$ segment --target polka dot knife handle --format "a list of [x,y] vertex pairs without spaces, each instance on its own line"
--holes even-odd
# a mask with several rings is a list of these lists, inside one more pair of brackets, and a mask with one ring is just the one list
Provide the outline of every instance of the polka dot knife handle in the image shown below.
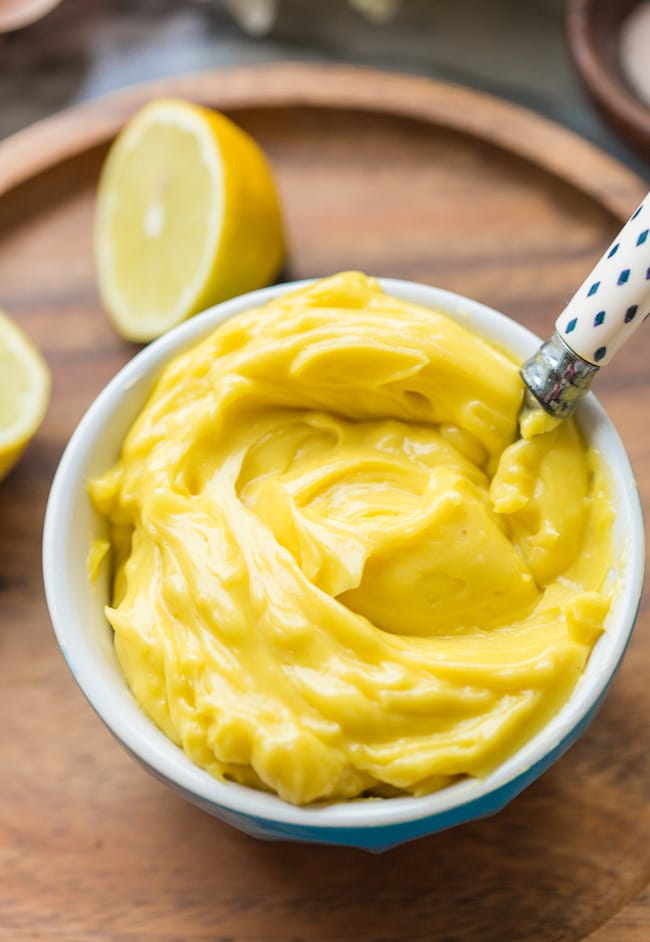
[[569,348],[584,360],[599,367],[607,363],[650,313],[650,194],[648,194],[556,321],[556,331]]
[[648,194],[556,321],[554,334],[522,367],[520,372],[526,387],[524,412],[542,409],[557,419],[564,419],[571,415],[580,399],[586,394],[596,373],[630,337],[650,313],[650,194]]

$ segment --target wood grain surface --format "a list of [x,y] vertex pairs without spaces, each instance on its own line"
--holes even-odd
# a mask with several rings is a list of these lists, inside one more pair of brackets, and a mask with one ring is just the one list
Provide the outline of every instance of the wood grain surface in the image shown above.
[[[112,738],[82,698],[56,646],[44,601],[40,570],[41,527],[48,488],[64,445],[88,404],[136,348],[115,336],[97,299],[91,248],[94,189],[107,144],[125,118],[154,94],[180,94],[225,110],[260,141],[274,165],[284,202],[291,246],[286,278],[322,275],[349,268],[432,283],[478,298],[543,334],[645,189],[640,180],[587,143],[533,115],[477,93],[424,80],[336,67],[279,66],[189,77],[129,91],[49,120],[0,144],[0,303],[42,348],[53,372],[53,400],[45,424],[0,493],[0,939],[322,942],[416,940],[439,942],[645,942],[650,936],[650,723],[650,613],[644,604],[626,660],[597,719],[565,757],[499,815],[375,856],[352,850],[256,842],[192,807],[146,774]],[[650,385],[643,333],[597,380],[597,392],[622,434],[636,472],[646,512],[650,506],[650,439],[647,432]]]

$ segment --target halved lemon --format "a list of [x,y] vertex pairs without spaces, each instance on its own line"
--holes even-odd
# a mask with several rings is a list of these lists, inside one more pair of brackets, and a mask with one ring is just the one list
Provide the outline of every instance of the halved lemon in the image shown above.
[[164,99],[149,103],[128,123],[113,144],[100,176],[95,227],[95,252],[101,297],[119,333],[130,340],[149,341],[209,305],[270,283],[283,261],[285,246],[280,205],[269,164],[255,141],[225,116],[182,100]]
[[0,311],[0,481],[6,476],[16,463],[43,419],[49,401],[50,381],[49,371],[41,355],[20,328]]

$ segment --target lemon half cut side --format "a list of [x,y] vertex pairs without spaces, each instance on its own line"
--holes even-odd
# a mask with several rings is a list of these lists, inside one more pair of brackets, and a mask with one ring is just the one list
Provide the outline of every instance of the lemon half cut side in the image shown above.
[[255,141],[223,115],[184,101],[166,98],[151,102],[133,117],[113,143],[100,176],[95,221],[95,251],[100,296],[120,335],[139,342],[154,339],[186,318],[211,305],[270,283],[284,259],[285,246],[279,198],[268,162]]
[[0,311],[0,481],[5,477],[17,462],[26,446],[38,428],[45,414],[49,400],[50,386],[50,374],[42,356],[23,332],[10,318]]

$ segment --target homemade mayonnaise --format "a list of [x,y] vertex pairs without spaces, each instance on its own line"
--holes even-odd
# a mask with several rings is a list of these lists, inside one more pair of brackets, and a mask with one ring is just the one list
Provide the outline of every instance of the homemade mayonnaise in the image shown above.
[[612,559],[612,510],[598,457],[587,449],[573,420],[529,440],[515,440],[523,387],[513,359],[445,315],[383,294],[376,280],[346,272],[234,317],[167,366],[125,440],[117,466],[90,484],[91,500],[108,521],[114,580],[112,604],[105,610],[115,633],[116,653],[136,700],[157,725],[198,764],[214,775],[276,792],[289,802],[430,792],[462,776],[484,776],[530,738],[567,700],[601,631],[610,602],[606,582]]

